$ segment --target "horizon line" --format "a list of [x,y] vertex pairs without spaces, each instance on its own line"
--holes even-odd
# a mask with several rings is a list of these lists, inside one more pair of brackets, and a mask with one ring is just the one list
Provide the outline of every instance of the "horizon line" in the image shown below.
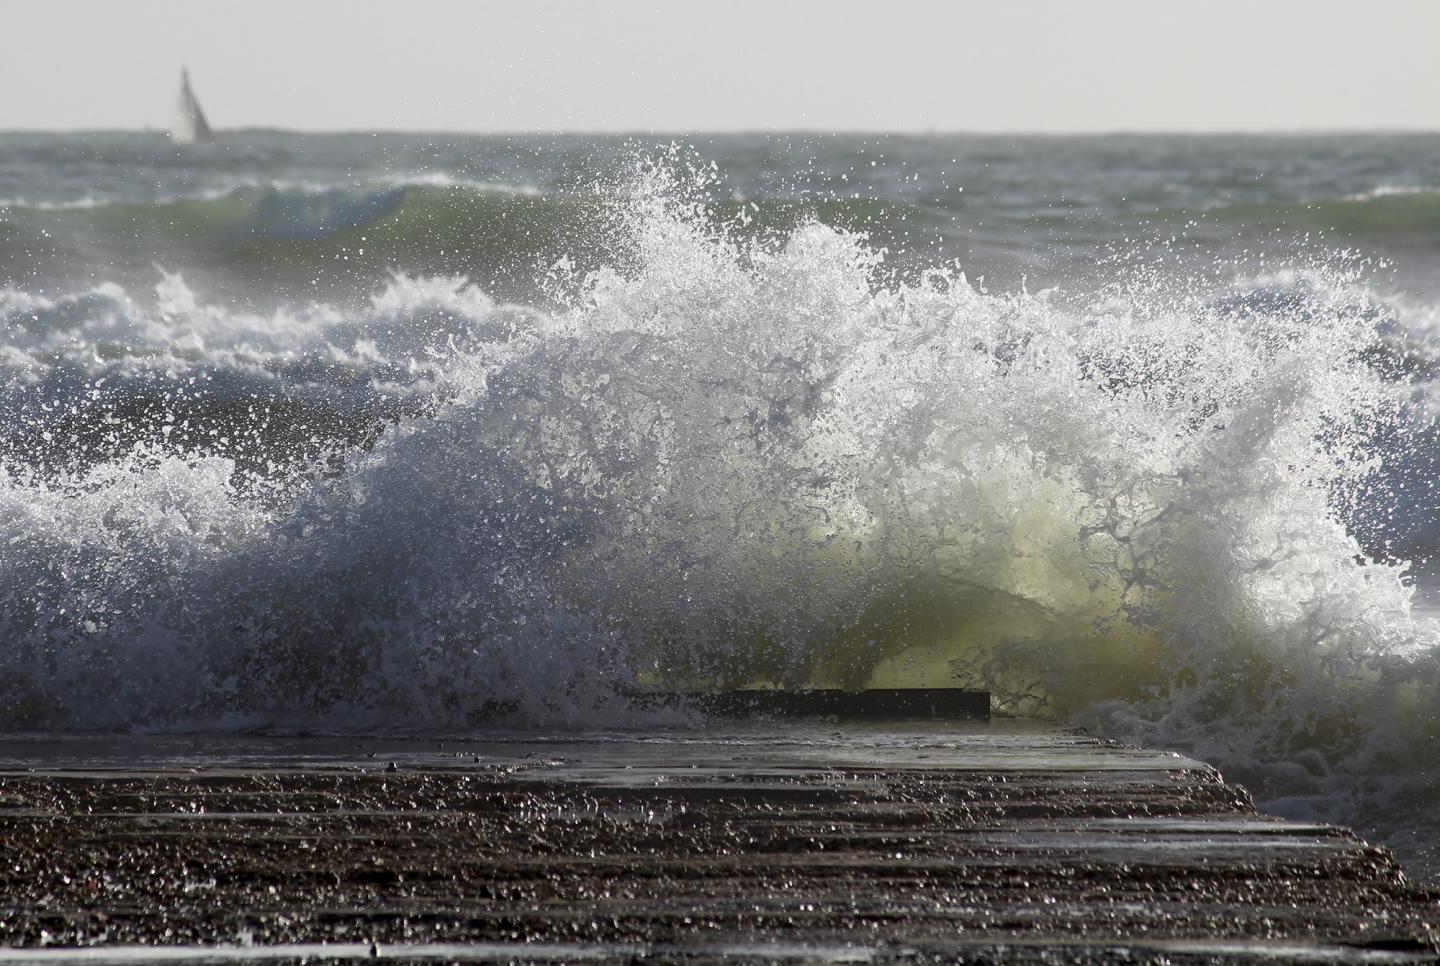
[[[443,128],[349,128],[317,129],[264,125],[211,128],[217,134],[267,133],[329,136],[352,135],[385,135],[481,137],[542,137],[546,136],[595,137],[802,136],[941,137],[965,136],[980,137],[1059,137],[1148,136],[1188,137],[1246,136],[1405,135],[1440,135],[1440,126],[1241,128],[1136,128],[1051,129],[929,128],[919,129],[772,127],[736,128],[652,129],[496,129],[492,130]],[[0,134],[83,134],[166,134],[168,127],[156,125],[140,127],[0,128]]]

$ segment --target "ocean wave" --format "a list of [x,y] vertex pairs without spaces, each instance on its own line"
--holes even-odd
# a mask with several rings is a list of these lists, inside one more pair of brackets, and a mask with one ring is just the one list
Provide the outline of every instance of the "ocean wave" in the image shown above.
[[372,185],[361,189],[284,187],[268,183],[232,189],[218,196],[150,203],[119,203],[61,211],[14,210],[0,232],[0,284],[11,288],[64,290],[93,275],[94,265],[105,265],[105,277],[132,290],[153,280],[157,263],[206,287],[276,307],[318,297],[335,299],[383,280],[396,271],[441,276],[465,275],[507,298],[533,295],[532,282],[546,266],[574,251],[578,239],[593,239],[597,259],[604,258],[604,208],[593,199],[482,190],[469,186]]
[[113,206],[166,205],[177,203],[217,201],[238,194],[248,194],[259,190],[285,193],[320,194],[331,192],[365,192],[376,189],[418,187],[459,188],[477,192],[539,197],[547,192],[536,186],[462,177],[442,171],[411,173],[381,173],[370,177],[329,182],[280,178],[237,177],[211,175],[204,186],[165,192],[137,197],[133,187],[108,193],[89,193],[75,197],[55,199],[34,199],[22,197],[0,197],[0,209],[47,211],[82,211]]
[[1346,196],[1345,201],[1367,201],[1379,198],[1418,195],[1435,195],[1440,196],[1440,186],[1414,185],[1400,185],[1382,184],[1371,189]]
[[1376,239],[1388,246],[1417,244],[1429,249],[1440,235],[1440,191],[1425,189],[1405,190],[1384,188],[1342,198],[1325,198],[1277,203],[1218,203],[1204,209],[1204,217],[1214,222],[1271,225],[1293,232],[1314,231],[1336,240],[1362,238]]
[[[110,287],[68,301],[10,293],[6,318],[32,341],[9,379],[42,434],[113,366],[131,391],[149,379],[153,398],[181,399],[207,371],[273,372],[253,358],[359,360],[416,360],[426,405],[387,416],[340,450],[309,461],[244,459],[207,434],[256,434],[273,413],[232,407],[197,434],[184,407],[143,411],[157,433],[72,464],[36,467],[9,453],[0,469],[0,719],[10,728],[465,728],[488,719],[566,724],[614,721],[614,695],[626,687],[962,684],[991,688],[1001,709],[1068,719],[1207,757],[1289,812],[1369,825],[1419,816],[1440,825],[1436,748],[1440,630],[1416,614],[1404,564],[1367,555],[1350,522],[1356,505],[1393,506],[1376,440],[1395,455],[1415,441],[1409,386],[1373,364],[1385,317],[1356,307],[1356,280],[1339,271],[1267,280],[1292,294],[1267,299],[1178,279],[1123,280],[1088,301],[1047,293],[986,294],[949,268],[900,279],[864,238],[809,218],[786,233],[756,236],[715,223],[686,186],[655,172],[617,211],[623,258],[595,269],[554,263],[544,279],[552,308],[516,314],[458,280],[396,279],[361,312],[319,303],[270,318],[208,307],[172,279],[152,312]],[[79,345],[169,344],[163,366],[88,360]]]
[[428,411],[445,389],[445,361],[456,352],[506,341],[529,326],[533,310],[497,303],[461,278],[413,278],[397,274],[361,306],[303,305],[264,315],[203,303],[178,274],[163,274],[150,297],[141,300],[114,283],[55,299],[0,289],[0,328],[6,343],[0,358],[0,460],[29,472],[76,471],[148,446],[223,455],[246,472],[314,464],[329,451],[372,443],[380,427],[404,415]]
[[[535,302],[543,299],[543,280],[550,265],[565,262],[589,271],[633,257],[612,205],[602,193],[567,195],[492,190],[443,177],[416,186],[408,180],[359,188],[287,187],[272,183],[230,189],[217,196],[138,204],[111,204],[61,211],[13,209],[0,237],[0,287],[63,290],[93,276],[94,265],[105,265],[105,277],[132,290],[154,279],[156,265],[184,273],[194,284],[279,308],[303,299],[339,300],[396,273],[467,277],[500,298]],[[924,208],[868,199],[801,201],[770,199],[716,204],[714,214],[756,237],[780,238],[811,217],[851,230],[870,232],[879,246],[906,238],[915,226],[936,221]]]

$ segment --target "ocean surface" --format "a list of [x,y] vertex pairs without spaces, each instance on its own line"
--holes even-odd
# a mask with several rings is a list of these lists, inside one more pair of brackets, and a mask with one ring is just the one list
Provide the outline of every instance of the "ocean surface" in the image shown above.
[[157,133],[0,134],[0,731],[455,732],[481,726],[614,729],[652,724],[615,694],[633,687],[955,685],[991,688],[999,710],[1045,717],[1212,761],[1278,814],[1346,823],[1395,848],[1418,875],[1440,874],[1440,505],[1435,391],[1440,374],[1440,135],[1232,136],[461,136],[236,132],[182,151]]

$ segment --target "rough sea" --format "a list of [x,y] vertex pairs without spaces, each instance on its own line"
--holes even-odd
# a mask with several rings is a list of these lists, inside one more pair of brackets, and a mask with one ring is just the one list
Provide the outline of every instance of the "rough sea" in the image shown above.
[[231,131],[212,144],[177,150],[161,133],[0,134],[0,731],[454,732],[496,724],[561,729],[649,727],[616,693],[635,688],[950,685],[990,688],[1000,712],[1037,716],[1212,761],[1278,815],[1346,823],[1394,848],[1415,874],[1440,875],[1440,505],[1435,391],[1440,374],[1440,135],[1228,136],[459,136]]

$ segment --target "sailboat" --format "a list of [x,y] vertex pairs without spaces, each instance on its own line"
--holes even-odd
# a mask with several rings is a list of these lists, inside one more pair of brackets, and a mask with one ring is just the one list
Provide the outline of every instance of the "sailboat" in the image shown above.
[[188,70],[182,68],[181,85],[175,122],[170,133],[172,141],[178,145],[188,145],[200,142],[210,142],[214,140],[213,134],[190,84]]

